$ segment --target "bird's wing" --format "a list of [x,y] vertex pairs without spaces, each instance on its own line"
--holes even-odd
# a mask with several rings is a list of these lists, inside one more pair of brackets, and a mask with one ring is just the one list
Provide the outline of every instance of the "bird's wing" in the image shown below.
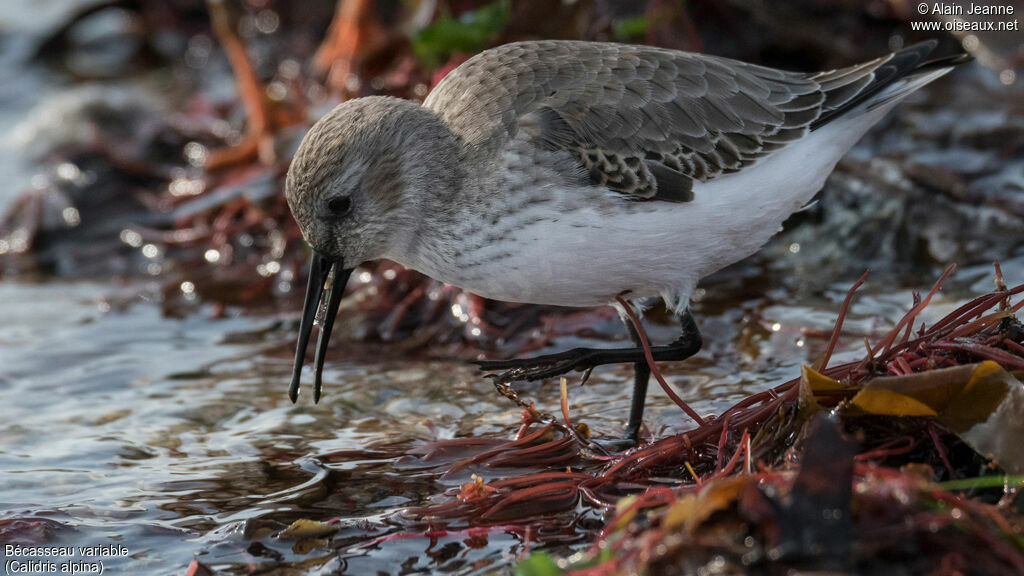
[[449,73],[428,97],[424,105],[438,114],[473,152],[488,154],[499,151],[522,130],[540,147],[567,150],[586,168],[593,182],[638,199],[685,201],[693,199],[692,182],[709,180],[739,170],[859,104],[895,80],[915,70],[936,43],[922,43],[857,66],[820,73],[788,72],[716,57],[644,46],[570,41],[533,41],[508,44],[480,53]]

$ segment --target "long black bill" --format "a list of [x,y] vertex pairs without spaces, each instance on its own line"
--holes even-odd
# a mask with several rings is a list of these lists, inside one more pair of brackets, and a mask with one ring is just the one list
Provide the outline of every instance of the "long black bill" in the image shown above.
[[333,263],[318,252],[313,251],[310,267],[309,278],[303,308],[292,378],[289,390],[289,396],[293,403],[297,400],[300,385],[301,373],[309,340],[326,289],[327,306],[319,333],[314,363],[315,368],[314,401],[319,402],[322,389],[321,379],[325,354],[342,295],[352,270],[343,268],[343,262]]

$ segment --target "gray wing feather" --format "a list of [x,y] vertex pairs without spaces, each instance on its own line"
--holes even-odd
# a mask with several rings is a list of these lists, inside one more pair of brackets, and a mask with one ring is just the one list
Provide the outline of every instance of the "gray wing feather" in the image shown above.
[[736,171],[807,133],[823,115],[836,116],[878,86],[877,72],[882,69],[891,83],[894,70],[905,76],[935,45],[921,45],[849,68],[813,74],[783,71],[716,57],[644,46],[570,41],[537,41],[508,44],[478,54],[447,75],[428,97],[424,105],[438,114],[464,142],[471,154],[496,154],[522,130],[540,147],[569,151],[588,173],[593,182],[638,199],[691,200],[693,180],[705,181]]

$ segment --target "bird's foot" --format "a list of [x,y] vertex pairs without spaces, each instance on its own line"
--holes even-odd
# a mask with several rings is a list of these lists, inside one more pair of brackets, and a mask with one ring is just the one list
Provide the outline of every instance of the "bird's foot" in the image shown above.
[[631,422],[627,425],[622,437],[614,439],[604,439],[597,441],[600,446],[609,452],[623,452],[637,446],[640,442],[640,435],[642,423],[638,421],[636,422]]
[[587,370],[602,363],[599,357],[602,351],[588,348],[577,348],[563,352],[530,358],[497,361],[473,361],[483,372],[499,372],[486,375],[497,382],[504,383],[516,381],[532,381],[555,377],[565,374],[573,370]]
[[624,438],[610,439],[604,439],[596,441],[596,443],[609,453],[620,453],[635,447],[638,443],[637,438],[623,437]]

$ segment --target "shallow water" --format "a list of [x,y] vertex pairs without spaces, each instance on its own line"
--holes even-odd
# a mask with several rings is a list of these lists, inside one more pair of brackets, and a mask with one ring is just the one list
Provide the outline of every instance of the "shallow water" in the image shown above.
[[[315,406],[307,395],[294,405],[286,398],[297,309],[279,313],[228,308],[223,317],[207,304],[178,319],[165,316],[157,285],[142,279],[120,281],[4,278],[0,288],[0,541],[25,545],[124,545],[128,557],[79,556],[75,560],[102,560],[109,573],[182,574],[193,557],[228,574],[261,571],[284,574],[449,572],[467,574],[506,570],[525,547],[517,537],[496,531],[483,540],[461,536],[374,541],[402,530],[397,512],[449,489],[435,471],[395,467],[406,449],[444,439],[477,436],[507,439],[519,426],[520,411],[495,393],[489,383],[463,362],[405,357],[386,344],[341,345],[333,351],[325,369],[325,398]],[[747,395],[796,377],[800,365],[819,357],[846,291],[863,270],[842,260],[823,266],[829,254],[808,244],[835,231],[807,226],[774,241],[762,255],[709,279],[695,310],[707,342],[703,351],[685,364],[665,364],[665,376],[700,413],[716,414]],[[861,336],[879,336],[910,306],[912,289],[928,290],[942,265],[904,266],[898,262],[872,278],[854,304],[837,359],[858,355]],[[630,370],[624,366],[598,369],[585,387],[570,386],[571,415],[605,438],[620,433],[630,399]],[[991,258],[1001,257],[1009,285],[1024,282],[1024,245],[1020,236],[993,250],[983,241],[923,317],[926,321],[991,288]],[[17,68],[18,57],[28,46],[23,36],[5,36],[0,80],[19,74],[19,82],[0,81],[0,131],[7,135],[44,95],[61,90],[60,83],[43,73]],[[341,519],[333,548],[307,550],[272,534],[297,519]],[[661,390],[652,385],[645,419],[650,434],[660,437],[692,426]],[[32,166],[18,154],[0,154],[0,205],[31,184]],[[578,345],[611,345],[625,336],[613,320],[598,326],[594,337],[561,337],[550,346],[552,351]],[[522,388],[522,394],[553,413],[559,402],[558,387],[551,382]],[[899,150],[905,141],[870,141],[852,156],[864,159],[874,145]],[[673,326],[656,324],[649,329],[654,341],[673,338]],[[925,120],[941,121],[941,115],[924,108]],[[955,156],[934,161],[945,166],[964,160]]]
[[[180,574],[193,556],[214,567],[239,569],[249,563],[304,566],[312,573],[344,566],[353,573],[428,570],[479,573],[508,564],[523,547],[512,535],[493,534],[483,547],[471,548],[458,535],[434,543],[418,537],[367,547],[376,537],[399,530],[392,513],[447,490],[432,471],[399,470],[393,464],[403,449],[442,439],[474,436],[507,437],[517,428],[520,413],[463,363],[436,361],[360,361],[341,351],[327,364],[325,398],[316,406],[304,397],[294,406],[285,395],[294,325],[260,317],[212,318],[208,308],[180,320],[164,318],[155,304],[142,301],[111,309],[109,285],[82,282],[10,283],[0,284],[0,362],[5,368],[0,388],[3,403],[0,436],[0,531],[10,543],[57,545],[125,545],[130,557],[103,560],[114,573]],[[847,286],[835,283],[817,296],[803,294],[796,305],[788,303],[800,289],[773,288],[773,296],[748,298],[739,309],[723,305],[736,296],[720,290],[697,310],[709,345],[684,367],[665,365],[666,376],[701,413],[716,413],[750,393],[795,377],[802,362],[812,361],[823,349],[824,339],[803,334],[805,329],[828,331]],[[629,400],[628,369],[599,369],[586,387],[570,389],[572,417],[611,437],[621,429]],[[849,334],[880,334],[911,300],[907,290],[881,291],[872,283],[859,299],[847,324]],[[341,519],[342,552],[293,550],[294,542],[265,536],[299,518]],[[650,395],[646,424],[655,436],[689,428],[690,423],[656,387]],[[558,408],[557,386],[528,387],[524,394],[552,412]],[[959,275],[959,293],[984,287],[991,274],[982,268]],[[930,316],[950,310],[959,299],[940,294]],[[855,336],[837,356],[857,355]],[[651,336],[669,338],[671,326],[656,326]],[[556,347],[575,345],[576,338],[556,342]],[[1020,260],[1007,269],[1024,270]]]

